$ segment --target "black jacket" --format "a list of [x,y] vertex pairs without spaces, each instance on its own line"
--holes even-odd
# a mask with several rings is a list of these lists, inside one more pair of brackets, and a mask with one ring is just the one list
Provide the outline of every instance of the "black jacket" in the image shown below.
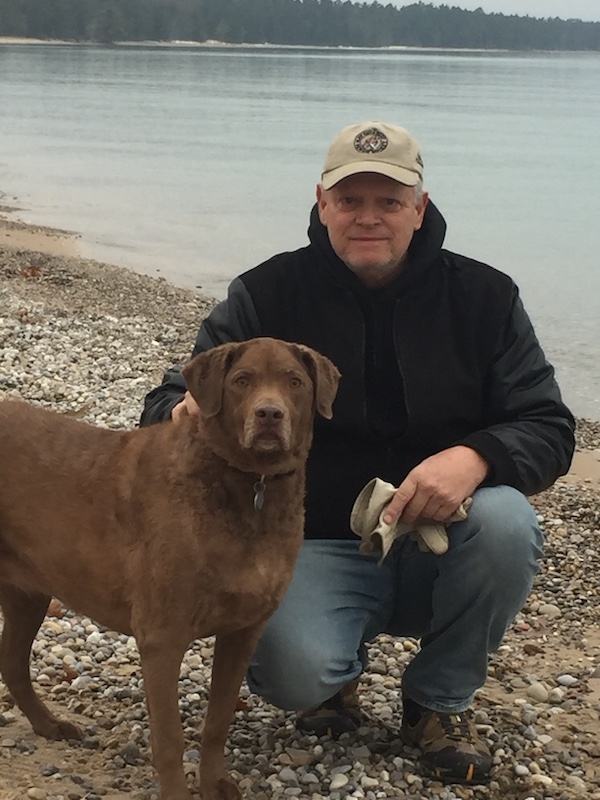
[[[336,255],[313,207],[307,247],[278,255],[233,280],[226,300],[218,304],[201,326],[193,354],[225,342],[267,336],[303,343],[325,354],[337,365],[342,375],[332,421],[317,419],[307,473],[307,507],[306,534],[308,538],[350,538],[349,515],[356,494],[375,475],[396,485],[424,458],[452,445],[464,444],[478,451],[491,465],[486,485],[509,484],[527,495],[542,491],[568,470],[574,448],[574,419],[562,401],[553,370],[545,358],[512,280],[492,267],[442,249],[446,223],[435,206],[429,202],[422,227],[413,238],[402,274],[392,285],[376,290],[366,288]],[[147,395],[141,425],[166,419],[186,388],[177,367],[166,372],[162,385]]]

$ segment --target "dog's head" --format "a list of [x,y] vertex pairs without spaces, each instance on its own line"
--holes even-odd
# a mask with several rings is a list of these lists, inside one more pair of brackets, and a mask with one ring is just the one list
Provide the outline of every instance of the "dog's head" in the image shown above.
[[[201,423],[209,444],[222,456],[224,448],[240,450],[235,460],[262,464],[263,469],[292,457],[306,457],[312,438],[312,428],[315,411],[329,419],[332,415],[332,406],[337,390],[340,374],[329,359],[305,346],[265,337],[241,342],[228,343],[199,354],[182,369],[188,389],[200,408]],[[229,452],[226,460],[232,461],[233,453]]]

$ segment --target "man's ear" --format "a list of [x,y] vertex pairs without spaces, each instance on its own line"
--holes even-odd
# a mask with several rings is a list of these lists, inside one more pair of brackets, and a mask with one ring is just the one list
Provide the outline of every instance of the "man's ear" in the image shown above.
[[323,187],[320,182],[316,187],[316,193],[317,207],[320,221],[325,227],[326,223],[325,219],[326,215],[325,209],[328,203],[327,194]]
[[202,415],[208,417],[217,415],[222,408],[223,388],[224,379],[231,365],[235,352],[244,343],[232,342],[217,347],[201,353],[196,356],[183,367],[182,372],[187,388],[199,407]]
[[415,230],[419,230],[422,226],[425,213],[429,200],[429,194],[424,191],[421,198],[420,202],[416,205],[416,209],[418,213],[418,221],[415,226]]

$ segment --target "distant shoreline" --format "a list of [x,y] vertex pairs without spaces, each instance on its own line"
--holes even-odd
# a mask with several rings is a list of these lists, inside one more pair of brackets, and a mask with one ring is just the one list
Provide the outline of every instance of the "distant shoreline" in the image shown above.
[[275,43],[233,43],[209,39],[204,41],[182,40],[169,40],[116,41],[110,44],[93,41],[80,41],[53,39],[41,39],[21,37],[0,37],[0,45],[43,45],[83,47],[87,46],[110,47],[147,47],[183,49],[187,48],[202,49],[216,49],[295,50],[314,50],[334,52],[394,52],[437,53],[441,52],[452,53],[525,53],[529,54],[545,52],[554,53],[566,52],[571,53],[592,53],[597,51],[581,50],[545,50],[533,49],[515,50],[503,48],[433,47],[398,45],[376,47],[339,45],[338,46],[281,44]]
[[210,39],[202,41],[188,40],[159,40],[117,41],[107,44],[89,40],[81,41],[54,39],[42,39],[22,37],[0,37],[0,44],[14,44],[88,46],[119,47],[169,47],[180,48],[191,47],[195,48],[252,49],[318,50],[331,51],[379,50],[392,51],[412,51],[419,52],[423,51],[492,52],[512,52],[501,48],[460,48],[424,47],[404,45],[392,45],[381,47],[366,47],[342,45],[308,45],[282,44],[266,42],[262,43],[234,43]]

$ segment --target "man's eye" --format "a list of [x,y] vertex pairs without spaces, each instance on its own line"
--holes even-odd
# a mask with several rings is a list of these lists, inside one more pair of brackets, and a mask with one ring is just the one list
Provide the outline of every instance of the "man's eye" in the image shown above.
[[401,205],[400,201],[395,198],[386,198],[385,203],[386,207],[398,207]]

